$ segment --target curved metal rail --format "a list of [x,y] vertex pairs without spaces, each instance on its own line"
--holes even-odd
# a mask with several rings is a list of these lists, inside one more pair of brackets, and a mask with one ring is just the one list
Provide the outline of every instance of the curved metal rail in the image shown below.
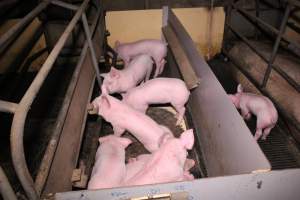
[[[87,20],[85,16],[85,11],[90,0],[85,0],[79,7],[56,0],[45,0],[38,5],[34,10],[27,15],[1,38],[0,39],[0,48],[5,47],[7,43],[13,38],[18,36],[18,33],[44,9],[51,3],[68,9],[77,10],[74,16],[59,39],[28,89],[18,104],[0,100],[0,112],[6,112],[15,114],[12,123],[10,141],[13,164],[17,175],[26,194],[29,199],[39,199],[39,193],[35,187],[33,179],[29,172],[26,162],[24,151],[23,138],[25,121],[30,107],[53,66],[55,61],[73,30],[80,19],[84,24],[87,25]],[[91,40],[90,30],[85,25],[85,33],[88,41]],[[99,76],[99,70],[96,62],[93,62],[94,67],[98,78]],[[92,44],[89,44],[90,51],[94,51]],[[98,83],[101,84],[101,83],[98,79]],[[95,61],[95,58],[92,59]]]

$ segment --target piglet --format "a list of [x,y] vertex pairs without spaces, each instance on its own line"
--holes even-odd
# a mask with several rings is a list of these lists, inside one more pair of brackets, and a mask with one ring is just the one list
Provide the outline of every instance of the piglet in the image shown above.
[[115,50],[118,54],[118,58],[119,56],[124,62],[126,67],[129,63],[131,59],[140,54],[146,54],[150,56],[154,59],[156,66],[154,77],[156,77],[160,74],[161,74],[164,68],[165,62],[164,57],[166,57],[167,51],[167,43],[164,42],[160,40],[150,39],[146,39],[130,43],[124,43],[122,44],[118,41],[115,42]]
[[176,109],[177,113],[177,126],[183,118],[185,111],[185,105],[189,98],[190,92],[187,88],[185,83],[181,80],[176,78],[157,78],[148,81],[141,85],[132,89],[128,90],[128,93],[122,94],[123,98],[123,102],[140,111],[145,113],[147,109],[149,104],[155,104],[170,103]]
[[250,119],[251,115],[252,114],[256,115],[257,119],[256,126],[256,132],[254,137],[257,141],[261,136],[262,139],[266,139],[266,138],[269,134],[271,130],[275,125],[277,121],[278,117],[278,114],[276,109],[272,102],[266,97],[265,96],[248,93],[243,92],[243,89],[240,83],[237,88],[237,93],[234,95],[228,95],[235,106],[235,107],[241,110],[241,114],[244,119]]
[[[151,154],[142,154],[135,158],[130,158],[128,163],[126,165],[126,176],[124,180],[124,182],[126,182],[136,175],[138,173],[143,170],[144,170],[145,165],[151,160],[152,156]],[[183,169],[184,173],[182,178],[185,180],[193,180],[194,178],[194,176],[188,171],[195,165],[195,161],[192,159],[186,159]]]
[[104,118],[104,119],[112,124],[115,136],[121,136],[125,130],[126,130],[133,134],[145,147],[148,151],[152,152],[158,149],[162,141],[162,138],[167,135],[173,138],[173,135],[170,130],[166,127],[159,125],[152,119],[148,116],[132,108],[126,104],[119,100],[109,95],[104,94],[95,99],[92,103],[90,107],[94,108],[88,112],[94,113],[95,111]]
[[99,139],[100,145],[96,153],[95,163],[92,171],[91,178],[88,184],[88,189],[92,189],[109,188],[120,186],[121,183],[125,177],[126,173],[125,160],[125,148],[131,143],[130,139],[118,137],[114,135],[108,135],[110,136],[100,137]]
[[104,77],[104,80],[101,89],[102,89],[102,93],[106,93],[110,94],[115,93],[120,93],[125,92],[130,89],[133,88],[140,83],[140,82],[149,80],[153,65],[153,62],[150,56],[146,55],[139,55],[135,57],[132,60],[125,69],[121,70],[115,69],[117,68],[112,67],[109,73],[104,73],[100,75]]
[[186,161],[187,155],[187,150],[192,148],[194,143],[194,139],[193,130],[191,129],[186,131],[181,134],[180,138],[168,137],[165,138],[160,148],[156,151],[152,153],[150,157],[146,158],[146,164],[142,165],[142,170],[139,170],[135,175],[128,179],[126,177],[124,184],[126,186],[139,185],[161,183],[177,181],[191,180],[191,175],[184,170],[184,166]]

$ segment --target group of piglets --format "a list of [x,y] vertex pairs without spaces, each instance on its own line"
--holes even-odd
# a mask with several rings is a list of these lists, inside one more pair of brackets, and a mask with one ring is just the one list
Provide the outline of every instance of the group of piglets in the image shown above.
[[[115,46],[115,50],[120,58],[124,61],[124,69],[119,70],[112,67],[109,73],[103,74],[104,80],[101,88],[102,94],[93,100],[88,109],[90,113],[96,113],[112,124],[114,134],[99,138],[100,144],[96,154],[95,162],[90,180],[88,185],[88,189],[95,189],[125,186],[151,184],[176,181],[193,180],[193,175],[188,171],[194,166],[195,162],[191,159],[187,159],[187,151],[193,148],[194,142],[194,135],[192,129],[183,132],[179,138],[175,137],[169,128],[159,124],[145,114],[147,109],[150,104],[159,104],[170,103],[177,112],[177,123],[180,123],[185,112],[185,105],[188,100],[190,93],[185,84],[182,80],[173,78],[155,78],[162,73],[166,61],[164,59],[167,52],[167,44],[159,40],[141,40],[133,43],[121,44],[117,41]],[[130,158],[126,165],[125,158],[125,149],[132,141],[129,139],[121,136],[125,131],[129,132],[139,140],[150,153],[140,155],[135,158]],[[156,66],[154,75],[154,79],[149,80],[152,70],[154,62]],[[114,93],[120,93],[122,96],[122,101],[110,95]]]

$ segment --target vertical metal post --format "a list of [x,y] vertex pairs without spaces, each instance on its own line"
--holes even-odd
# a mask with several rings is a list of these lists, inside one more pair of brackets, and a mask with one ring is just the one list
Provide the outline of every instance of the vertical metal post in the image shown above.
[[279,45],[285,30],[287,23],[288,19],[291,9],[290,5],[288,3],[287,6],[285,10],[284,16],[280,26],[280,29],[275,42],[272,53],[269,60],[267,69],[265,73],[263,81],[261,86],[263,89],[266,85],[272,69],[272,66],[275,60]]
[[100,89],[101,87],[101,79],[97,61],[95,51],[92,42],[91,38],[91,34],[89,28],[87,20],[86,15],[84,12],[82,15],[82,20],[85,33],[87,41],[88,41],[88,45],[90,50],[92,61],[96,74],[97,81],[99,86]]
[[[233,0],[228,0],[227,3],[228,1],[226,8],[226,15],[225,24],[230,24],[231,20],[231,16]],[[227,46],[226,45],[226,42],[224,41],[227,41],[229,37],[229,33],[230,31],[228,27],[226,30],[225,28],[223,43],[223,47]]]

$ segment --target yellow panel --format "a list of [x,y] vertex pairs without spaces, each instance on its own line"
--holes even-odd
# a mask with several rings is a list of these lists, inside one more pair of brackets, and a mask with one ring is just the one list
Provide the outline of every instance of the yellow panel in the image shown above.
[[[114,46],[114,42],[118,40],[122,42],[130,42],[146,38],[161,39],[162,13],[162,9],[158,10],[146,10],[116,11],[108,12],[106,19],[107,27],[111,34],[108,41],[111,46]],[[223,7],[214,8],[213,15],[212,27],[211,31],[209,25],[210,13],[207,8],[183,8],[173,9],[173,10],[189,33],[196,44],[199,51],[202,55],[207,55],[207,49],[209,45],[208,39],[211,38],[212,43],[211,46],[211,57],[220,51],[223,38],[225,15]],[[207,37],[209,33],[212,37]]]

